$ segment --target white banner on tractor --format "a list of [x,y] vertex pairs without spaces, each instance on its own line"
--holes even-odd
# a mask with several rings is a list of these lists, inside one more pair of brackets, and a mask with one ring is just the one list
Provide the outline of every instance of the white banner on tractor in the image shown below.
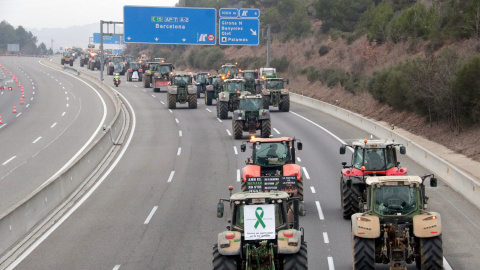
[[134,71],[132,75],[132,79],[139,79],[138,72],[136,71]]
[[245,205],[244,208],[245,228],[245,240],[275,239],[276,235],[275,234],[275,205]]

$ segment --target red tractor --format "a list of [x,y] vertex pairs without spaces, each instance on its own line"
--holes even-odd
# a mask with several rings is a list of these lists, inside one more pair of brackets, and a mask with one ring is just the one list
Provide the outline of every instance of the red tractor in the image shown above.
[[[252,154],[245,163],[247,164],[242,171],[241,190],[252,193],[275,191],[285,191],[293,198],[298,198],[300,215],[305,215],[303,180],[300,166],[295,163],[295,143],[298,150],[302,150],[302,143],[297,139],[288,137],[272,138],[255,138],[253,135],[249,142],[251,144]],[[246,151],[245,141],[241,146],[242,153]]]
[[340,154],[345,154],[347,146],[353,150],[351,165],[347,167],[347,162],[342,162],[343,167],[341,171],[340,188],[342,211],[344,219],[350,219],[351,215],[355,213],[360,212],[359,205],[360,200],[366,196],[365,191],[366,189],[365,176],[382,176],[405,175],[408,169],[399,166],[400,162],[397,161],[396,148],[398,146],[401,154],[406,154],[406,148],[401,144],[386,140],[366,140],[353,141],[352,145],[342,145],[340,148]]

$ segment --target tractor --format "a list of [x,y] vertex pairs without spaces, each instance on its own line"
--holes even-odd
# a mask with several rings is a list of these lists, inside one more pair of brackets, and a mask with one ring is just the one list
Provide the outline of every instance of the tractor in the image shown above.
[[[299,200],[300,210],[301,216],[305,215],[303,179],[301,168],[299,165],[295,164],[296,160],[296,154],[295,143],[298,150],[302,150],[303,145],[298,139],[287,137],[282,137],[278,138],[251,138],[249,141],[252,151],[251,156],[246,161],[246,166],[242,169],[241,190],[254,193],[275,190],[279,190],[287,192],[291,197]],[[246,143],[241,144],[241,152],[246,152]]]
[[171,82],[170,77],[172,73],[174,68],[173,64],[168,63],[156,62],[147,62],[149,69],[144,72],[143,78],[143,82],[144,88],[149,88],[153,86],[153,92],[160,92],[161,86],[169,86]]
[[237,74],[238,72],[236,64],[227,63],[222,65],[222,70],[221,74],[223,77],[223,79],[233,79],[237,77]]
[[176,103],[184,104],[188,102],[188,107],[192,109],[197,109],[197,104],[196,89],[193,83],[193,79],[190,73],[184,72],[176,72],[171,78],[170,84],[168,87],[167,95],[168,107],[170,109],[176,109]]
[[107,74],[109,75],[113,75],[113,73],[120,73],[120,75],[124,75],[126,71],[125,58],[124,56],[113,56],[108,64]]
[[268,110],[270,106],[278,107],[280,111],[288,112],[290,108],[290,98],[288,89],[285,88],[284,83],[289,84],[289,79],[285,80],[281,78],[275,78],[265,78],[263,81],[263,87],[262,91],[263,99],[263,107]]
[[238,109],[239,103],[239,96],[249,94],[249,92],[245,91],[245,80],[241,79],[225,79],[223,87],[223,92],[218,93],[217,106],[217,117],[220,119],[226,119],[228,116],[228,112],[232,112]]
[[268,138],[271,134],[271,126],[270,111],[262,109],[261,103],[262,99],[261,95],[243,95],[239,97],[239,105],[238,109],[233,112],[232,125],[232,130],[234,134],[234,139],[241,139],[243,136],[243,132],[247,131],[251,134],[256,134],[257,129],[261,131],[261,138]]
[[240,75],[246,82],[246,90],[253,94],[260,94],[261,92],[261,86],[259,78],[259,74],[257,70],[240,70]]
[[298,200],[293,199],[293,208],[287,207],[291,199],[287,193],[282,191],[274,191],[267,193],[255,193],[241,192],[232,195],[230,190],[230,199],[220,199],[217,208],[217,217],[222,218],[224,214],[224,202],[230,202],[231,217],[228,221],[227,231],[219,233],[217,237],[217,242],[213,247],[212,269],[217,270],[254,270],[294,269],[299,270],[308,269],[307,243],[304,239],[304,229],[299,227]]
[[62,56],[61,61],[61,65],[68,64],[71,66],[73,66],[74,58],[71,51],[65,51]]
[[206,97],[206,87],[208,83],[208,79],[210,75],[210,73],[206,72],[200,72],[196,74],[195,79],[195,84],[197,87],[197,98],[200,98],[201,93],[203,93]]
[[376,264],[388,264],[391,270],[406,270],[408,264],[415,262],[417,269],[443,269],[442,227],[440,213],[427,211],[427,204],[428,198],[425,193],[425,179],[430,178],[430,187],[437,187],[437,180],[433,175],[413,176],[398,175],[396,176],[375,176],[366,178],[366,188],[364,192],[364,197],[360,200],[361,212],[351,215],[353,260],[353,269],[374,269]]
[[352,145],[342,145],[340,148],[340,154],[345,154],[347,147],[354,149],[351,164],[349,167],[346,162],[342,162],[342,167],[340,181],[340,189],[342,212],[344,219],[350,219],[351,214],[359,212],[359,201],[366,188],[366,184],[364,180],[365,176],[376,175],[406,175],[407,169],[399,166],[400,162],[397,161],[396,147],[400,148],[400,154],[406,154],[406,149],[402,144],[398,144],[392,141],[384,140],[364,140],[353,141]]
[[129,64],[129,68],[128,68],[126,73],[127,81],[131,81],[134,79],[138,79],[138,81],[142,81],[143,70],[141,64],[136,62],[130,62]]
[[206,85],[205,100],[205,104],[208,105],[212,105],[212,101],[213,99],[217,100],[217,104],[218,103],[218,99],[219,93],[223,91],[223,87],[224,81],[221,75],[213,75],[215,76],[210,76],[208,79],[208,84]]

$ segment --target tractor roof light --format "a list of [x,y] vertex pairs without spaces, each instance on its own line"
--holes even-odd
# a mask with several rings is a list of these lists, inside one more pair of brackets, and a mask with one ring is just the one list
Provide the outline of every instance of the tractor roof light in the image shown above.
[[363,172],[366,170],[365,166],[362,166],[361,169],[362,173]]
[[367,139],[364,139],[364,140],[365,145],[368,141]]

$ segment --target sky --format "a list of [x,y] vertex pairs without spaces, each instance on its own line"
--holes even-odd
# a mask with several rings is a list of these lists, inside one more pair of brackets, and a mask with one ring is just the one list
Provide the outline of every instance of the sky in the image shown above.
[[20,25],[26,28],[32,29],[53,28],[66,28],[72,26],[81,26],[93,23],[99,23],[100,20],[109,21],[123,22],[123,5],[144,6],[173,7],[179,0],[80,0],[0,0],[0,21],[4,20],[16,28]]

